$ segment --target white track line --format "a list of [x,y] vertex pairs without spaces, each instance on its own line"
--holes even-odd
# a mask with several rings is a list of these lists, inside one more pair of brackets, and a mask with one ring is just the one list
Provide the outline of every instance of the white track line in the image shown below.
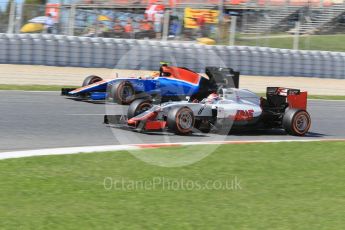
[[0,160],[16,158],[31,157],[40,156],[61,155],[66,155],[84,153],[101,152],[108,151],[112,151],[131,150],[140,149],[139,147],[126,145],[110,145],[106,146],[99,146],[81,147],[59,148],[46,149],[30,150],[7,152],[0,153]]
[[205,142],[201,143],[197,142],[191,142],[169,143],[158,143],[146,144],[124,145],[112,145],[100,146],[80,147],[58,148],[21,151],[4,152],[0,153],[0,160],[29,157],[43,156],[58,155],[67,155],[83,153],[108,152],[106,151],[124,151],[144,149],[150,148],[154,148],[174,146],[181,146],[204,145],[211,145],[234,144],[239,144],[262,143],[268,143],[291,142],[316,142],[320,141],[324,142],[333,141],[345,141],[345,139],[303,139],[299,140],[272,140],[234,141],[223,141]]

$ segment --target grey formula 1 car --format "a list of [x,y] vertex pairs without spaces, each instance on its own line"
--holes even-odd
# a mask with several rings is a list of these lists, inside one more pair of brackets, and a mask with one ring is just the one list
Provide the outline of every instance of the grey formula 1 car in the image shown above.
[[[190,101],[168,102],[155,105],[150,100],[144,99],[135,100],[128,108],[125,125],[141,131],[148,131],[167,130],[177,134],[184,135],[199,131],[207,133],[212,130],[220,132],[225,130],[229,130],[243,128],[251,128],[284,129],[289,135],[303,136],[307,133],[311,125],[311,119],[309,114],[306,110],[307,106],[307,92],[302,92],[296,89],[291,89],[279,87],[267,87],[267,97],[263,98],[248,90],[243,89],[231,88],[223,89],[220,95],[213,93],[209,96],[201,101]],[[118,119],[110,115],[105,115],[105,124],[118,123]]]

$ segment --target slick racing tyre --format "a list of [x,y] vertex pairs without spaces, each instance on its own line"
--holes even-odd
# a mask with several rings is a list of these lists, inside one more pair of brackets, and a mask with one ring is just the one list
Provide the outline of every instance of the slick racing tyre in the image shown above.
[[169,111],[167,118],[167,123],[169,130],[170,130],[177,134],[184,135],[191,133],[193,129],[195,120],[193,112],[190,108],[186,107],[176,107]]
[[136,98],[135,92],[134,88],[130,82],[128,82],[122,81],[124,82],[120,82],[116,83],[111,87],[110,94],[112,97],[114,102],[118,104],[124,105],[128,105],[133,102]]
[[128,119],[130,119],[152,108],[152,103],[150,100],[144,99],[139,99],[134,101],[133,101],[130,105],[128,109],[127,115]]
[[82,87],[90,85],[103,80],[102,78],[95,75],[90,75],[92,76],[89,76],[86,78],[85,79],[83,82]]
[[307,111],[298,109],[288,109],[285,113],[283,119],[283,124],[282,122],[283,127],[288,134],[298,136],[303,136],[309,131],[311,124],[311,119],[309,114]]

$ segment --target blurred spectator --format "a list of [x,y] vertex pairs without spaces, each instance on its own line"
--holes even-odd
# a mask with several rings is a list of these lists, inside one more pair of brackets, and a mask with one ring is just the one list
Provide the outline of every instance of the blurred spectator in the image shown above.
[[48,34],[52,34],[53,32],[54,24],[54,20],[51,14],[49,13],[48,12],[45,22],[45,29]]
[[103,32],[108,32],[110,30],[109,27],[108,27],[104,24],[103,23],[99,23],[99,25],[98,30],[100,34],[105,33]]
[[154,30],[156,34],[156,38],[159,39],[161,38],[162,28],[163,21],[164,15],[164,11],[161,11],[157,12],[154,16]]
[[135,39],[147,39],[155,38],[155,31],[154,33],[152,22],[150,22],[147,20],[143,20],[140,22],[139,31],[135,33]]
[[196,19],[196,23],[198,27],[198,36],[204,36],[205,30],[205,26],[206,20],[203,14],[200,14]]
[[127,23],[124,28],[124,29],[126,33],[130,33],[133,32],[133,26],[132,21],[133,20],[129,19],[128,18]]
[[178,37],[181,31],[181,25],[178,19],[173,19],[173,20],[170,26],[170,32],[169,34],[170,36],[176,38],[174,37]]
[[140,30],[143,31],[148,31],[153,30],[153,27],[151,23],[147,20],[142,20],[140,24]]
[[129,19],[128,18],[127,23],[124,28],[125,33],[127,34],[126,37],[131,38],[133,33],[133,26],[132,21],[133,20]]
[[124,32],[124,28],[122,26],[120,22],[120,20],[116,19],[114,22],[114,24],[113,29],[115,33],[120,33]]
[[230,30],[231,18],[229,14],[225,14],[222,21],[221,19],[218,25],[218,37],[216,37],[219,41],[220,42],[224,42],[228,41],[229,37]]
[[86,27],[85,31],[84,32],[84,36],[90,37],[94,37],[96,34],[96,23],[94,23]]

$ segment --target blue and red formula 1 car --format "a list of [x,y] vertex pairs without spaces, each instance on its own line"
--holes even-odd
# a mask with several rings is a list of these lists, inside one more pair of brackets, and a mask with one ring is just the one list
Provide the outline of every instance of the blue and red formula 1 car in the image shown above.
[[183,67],[174,67],[164,63],[161,66],[159,71],[145,78],[117,78],[109,80],[104,80],[97,76],[92,75],[85,79],[81,88],[75,89],[62,89],[62,95],[72,97],[76,97],[88,100],[102,100],[109,99],[118,104],[127,105],[139,98],[148,98],[152,99],[157,98],[161,101],[179,101],[185,99],[187,95],[193,99],[203,99],[212,92],[216,92],[223,88],[233,87],[238,88],[239,82],[239,73],[230,68],[210,67],[206,67],[206,72],[207,78],[193,71]]

